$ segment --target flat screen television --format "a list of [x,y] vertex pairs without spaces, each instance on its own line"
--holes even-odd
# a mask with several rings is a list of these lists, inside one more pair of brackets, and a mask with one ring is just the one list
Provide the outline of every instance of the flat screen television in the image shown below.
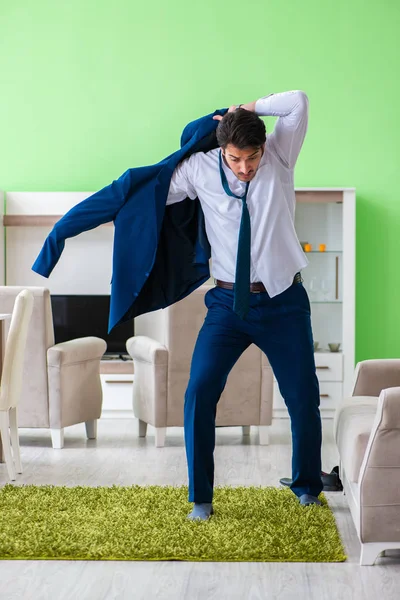
[[59,343],[73,339],[89,336],[96,336],[105,340],[107,344],[106,356],[116,355],[127,356],[126,341],[134,335],[134,320],[130,320],[114,328],[112,332],[108,335],[108,323],[110,300],[110,295],[51,295],[51,299],[55,338],[55,343]]

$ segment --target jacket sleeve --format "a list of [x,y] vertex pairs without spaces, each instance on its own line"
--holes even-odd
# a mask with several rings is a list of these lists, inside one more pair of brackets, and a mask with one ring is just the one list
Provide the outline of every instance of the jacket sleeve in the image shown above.
[[49,276],[57,263],[65,246],[65,240],[103,224],[114,220],[118,212],[126,200],[131,190],[131,169],[128,169],[121,177],[72,208],[56,223],[45,241],[40,253],[32,266],[32,270],[45,277]]

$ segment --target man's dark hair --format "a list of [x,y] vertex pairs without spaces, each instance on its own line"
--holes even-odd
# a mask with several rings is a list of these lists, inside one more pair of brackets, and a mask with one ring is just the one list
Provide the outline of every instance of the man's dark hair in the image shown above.
[[221,121],[220,121],[216,131],[217,140],[220,147],[225,148],[229,144],[231,144],[239,149],[260,147],[266,142],[266,128],[262,119],[257,116],[254,112],[240,108],[233,112],[226,113]]

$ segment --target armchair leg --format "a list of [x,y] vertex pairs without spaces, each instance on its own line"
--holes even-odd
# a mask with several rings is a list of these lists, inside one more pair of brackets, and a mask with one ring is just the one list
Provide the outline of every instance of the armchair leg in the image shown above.
[[270,426],[259,426],[259,439],[260,445],[269,445],[269,432]]
[[6,466],[10,480],[14,481],[16,479],[16,475],[12,453],[11,449],[9,429],[9,412],[4,410],[0,412],[0,430],[3,449]]
[[383,554],[385,545],[381,543],[361,543],[360,566],[373,566],[376,560],[382,552]]
[[141,437],[146,437],[147,429],[147,423],[139,419],[138,420],[138,436]]
[[64,430],[63,428],[61,429],[51,429],[51,433],[52,443],[53,449],[62,449],[64,445]]
[[97,437],[97,419],[89,421],[87,421],[85,423],[87,438],[90,439],[96,439]]
[[155,443],[156,447],[164,447],[165,443],[166,436],[166,432],[167,428],[165,427],[161,427],[159,428],[155,428]]
[[242,432],[243,436],[249,436],[250,434],[251,426],[242,426]]
[[12,448],[16,470],[18,474],[23,474],[22,465],[20,455],[19,437],[18,433],[17,416],[16,407],[12,407],[9,412],[10,432]]

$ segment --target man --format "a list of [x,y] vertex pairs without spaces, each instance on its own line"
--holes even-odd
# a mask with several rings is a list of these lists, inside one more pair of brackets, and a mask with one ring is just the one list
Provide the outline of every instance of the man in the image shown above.
[[[55,225],[47,237],[32,269],[48,278],[62,254],[67,239],[112,220],[115,226],[109,331],[119,324],[141,314],[166,307],[184,298],[209,278],[209,241],[212,246],[213,276],[220,280],[218,286],[207,294],[208,314],[196,345],[185,405],[185,433],[189,472],[189,499],[196,504],[190,518],[208,518],[212,511],[214,430],[216,405],[230,369],[247,346],[254,341],[267,354],[288,407],[292,423],[293,451],[291,488],[303,504],[318,503],[317,497],[322,488],[320,473],[321,431],[318,382],[315,375],[309,302],[298,273],[307,263],[294,229],[295,198],[293,184],[293,169],[306,132],[308,100],[301,91],[273,95],[243,106],[244,110],[220,109],[188,124],[182,132],[180,149],[157,164],[129,169],[116,180],[70,209]],[[264,124],[256,115],[274,115],[279,117],[274,130],[266,139]]]
[[[172,176],[166,205],[198,197],[204,214],[206,233],[211,246],[212,273],[217,285],[206,293],[205,301],[208,311],[194,349],[189,382],[185,396],[184,418],[185,440],[189,477],[189,501],[195,503],[189,519],[207,520],[213,512],[215,425],[216,407],[230,371],[240,356],[252,342],[267,355],[291,418],[293,454],[292,459],[292,489],[302,505],[319,504],[318,496],[322,489],[321,472],[321,423],[319,409],[319,387],[315,369],[309,300],[299,272],[308,264],[294,229],[295,198],[293,172],[307,130],[308,98],[301,90],[267,96],[251,103],[230,108],[224,116],[216,115],[218,148],[205,153],[198,151],[178,165]],[[278,116],[274,131],[267,136],[261,116]]]

